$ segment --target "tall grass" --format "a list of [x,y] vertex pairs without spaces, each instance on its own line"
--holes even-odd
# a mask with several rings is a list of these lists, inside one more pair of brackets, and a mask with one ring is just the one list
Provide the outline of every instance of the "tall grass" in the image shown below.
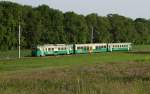
[[78,66],[72,67],[68,67],[52,69],[46,69],[36,70],[28,72],[21,72],[23,73],[17,72],[12,74],[2,75],[4,76],[0,78],[0,94],[148,94],[150,93],[149,88],[150,90],[150,64],[148,63],[147,63],[126,62],[126,63],[108,63],[103,64],[95,63],[93,65],[89,64],[85,64]]
[[[61,56],[41,57],[24,57],[20,59],[6,59],[0,60],[0,94],[150,94],[150,53],[142,50],[137,50],[140,52],[117,52],[107,53],[89,54],[91,55],[85,54],[69,56]],[[24,56],[28,56],[31,51],[25,51]],[[1,54],[4,58],[9,54],[4,52]],[[13,57],[13,52],[10,52],[9,55]],[[135,49],[141,49],[141,47],[137,48]],[[15,57],[18,55],[14,56]]]

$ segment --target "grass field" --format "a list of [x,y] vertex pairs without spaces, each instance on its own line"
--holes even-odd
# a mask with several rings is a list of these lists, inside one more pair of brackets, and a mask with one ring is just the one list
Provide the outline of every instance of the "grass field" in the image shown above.
[[[0,51],[0,60],[9,59],[14,59],[18,58],[18,50],[13,50],[11,51]],[[21,50],[21,55],[22,57],[26,57],[31,56],[31,50]]]
[[[70,56],[60,56],[44,57],[40,58],[40,57],[35,58],[29,57],[25,57],[21,59],[6,59],[0,60],[0,94],[150,94],[150,57],[149,46],[136,46],[133,52],[116,52],[108,53],[90,54],[92,55],[86,54]],[[26,50],[26,53],[28,56],[27,52]]]

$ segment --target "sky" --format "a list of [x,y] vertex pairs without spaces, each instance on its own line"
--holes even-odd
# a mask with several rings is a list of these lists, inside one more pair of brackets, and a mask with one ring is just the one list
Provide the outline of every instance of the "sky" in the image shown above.
[[61,10],[61,11],[65,12],[69,11],[73,11],[79,14],[87,15],[88,14],[92,13],[96,13],[101,16],[106,16],[108,14],[118,14],[135,19],[136,18],[144,18],[149,19],[150,17],[150,0],[8,0],[11,1],[16,2],[25,5],[31,5],[35,7],[39,5],[45,4],[52,8]]

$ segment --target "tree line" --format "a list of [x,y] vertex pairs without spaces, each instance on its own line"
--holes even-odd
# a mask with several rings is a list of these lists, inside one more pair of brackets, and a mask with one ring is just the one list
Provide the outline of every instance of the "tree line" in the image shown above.
[[96,43],[102,43],[123,42],[131,42],[135,44],[150,44],[150,20],[149,20],[142,18],[138,18],[134,20],[130,18],[126,17],[116,14],[109,14],[106,16],[98,16],[100,15],[94,13],[87,15],[86,16],[77,14],[73,12],[68,12],[64,13],[61,11],[54,9],[53,9],[46,5],[41,5],[37,7],[34,7],[25,5],[21,5],[16,3],[0,1],[0,50],[12,50],[17,48],[18,46],[18,26],[20,23],[21,27],[21,47],[26,49],[30,48],[35,45],[44,44],[50,44],[67,43],[65,44],[74,43],[90,43],[91,41],[91,35],[93,30],[93,42]]

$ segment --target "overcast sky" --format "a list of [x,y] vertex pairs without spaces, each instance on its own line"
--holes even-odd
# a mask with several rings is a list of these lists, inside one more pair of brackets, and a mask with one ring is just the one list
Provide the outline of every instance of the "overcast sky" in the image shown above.
[[104,16],[111,13],[116,13],[125,16],[133,18],[138,18],[140,17],[149,19],[150,17],[150,0],[11,0],[22,4],[32,5],[33,6],[37,6],[42,4],[46,4],[50,6],[51,8],[58,9],[64,12],[69,11],[73,11],[79,14],[83,14],[86,15],[92,13],[97,13],[99,15]]

